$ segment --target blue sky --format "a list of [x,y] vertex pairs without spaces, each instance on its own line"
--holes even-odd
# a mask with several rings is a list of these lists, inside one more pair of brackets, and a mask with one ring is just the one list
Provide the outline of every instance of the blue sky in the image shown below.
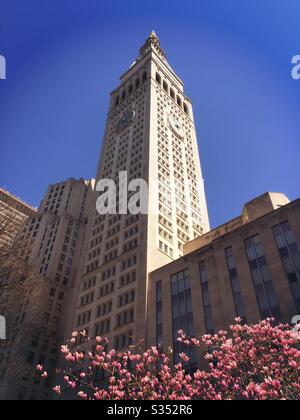
[[201,159],[205,181],[211,224],[216,226],[239,214],[243,203],[266,191],[283,191],[292,199],[300,196],[300,117],[300,82],[291,78],[291,58],[300,52],[300,0],[239,0],[161,1],[39,0],[0,0],[0,53],[7,59],[7,81],[0,80],[0,184],[33,205],[37,206],[48,185],[71,177],[95,177],[109,100],[109,93],[117,86],[119,77],[137,57],[138,50],[152,29],[158,33],[171,65],[185,83],[185,91],[193,100]]

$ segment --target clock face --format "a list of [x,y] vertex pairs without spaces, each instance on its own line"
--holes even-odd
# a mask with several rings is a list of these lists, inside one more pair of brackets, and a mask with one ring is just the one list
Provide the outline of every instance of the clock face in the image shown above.
[[183,138],[185,134],[184,129],[182,125],[177,118],[176,118],[171,115],[169,115],[169,123],[170,127],[172,130],[178,137]]
[[134,120],[136,112],[132,110],[128,111],[126,111],[122,116],[117,125],[117,131],[121,131],[131,124],[130,123]]

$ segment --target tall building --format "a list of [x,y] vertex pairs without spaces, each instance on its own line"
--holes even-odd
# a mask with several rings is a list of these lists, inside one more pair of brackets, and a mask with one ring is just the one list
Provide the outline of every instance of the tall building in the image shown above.
[[6,306],[7,283],[10,275],[10,264],[15,263],[20,246],[18,242],[18,233],[28,219],[36,214],[36,210],[9,192],[1,188],[0,189],[0,315],[3,315],[5,311],[3,306]]
[[128,183],[139,178],[145,180],[149,188],[149,214],[114,214],[102,215],[97,212],[95,201],[89,224],[83,273],[78,283],[79,289],[74,330],[86,330],[90,336],[105,335],[111,340],[111,345],[118,349],[125,348],[130,342],[145,338],[147,310],[148,273],[183,256],[183,245],[209,231],[209,224],[204,187],[199,158],[192,104],[184,92],[183,83],[169,65],[156,35],[153,31],[140,50],[139,56],[126,73],[122,75],[119,87],[112,92],[97,180],[106,179],[115,180],[118,190],[117,204],[123,203],[124,185],[118,182],[120,172],[127,172]]
[[50,186],[37,212],[31,216],[19,232],[19,245],[18,266],[12,265],[6,284],[0,307],[0,313],[6,317],[8,335],[6,340],[0,342],[0,399],[26,400],[47,399],[51,396],[51,377],[44,383],[36,376],[36,365],[40,363],[52,374],[58,363],[59,347],[64,341],[66,329],[74,316],[71,305],[75,288],[75,283],[86,230],[88,211],[91,207],[94,190],[94,181],[90,181],[69,179],[65,182]]
[[[213,230],[184,246],[184,257],[151,273],[150,277],[147,334],[147,345],[162,345],[164,349],[173,347],[178,361],[178,355],[183,349],[181,344],[177,342],[178,332],[182,328],[188,335],[199,337],[207,333],[212,334],[221,330],[227,330],[237,316],[247,323],[256,323],[260,320],[272,317],[285,323],[291,323],[294,316],[300,313],[300,199],[290,202],[285,195],[276,193],[267,193],[246,204],[241,216]],[[192,368],[200,365],[199,353],[193,352],[191,356]]]
[[19,229],[25,222],[27,218],[32,216],[35,214],[36,210],[9,192],[1,188],[0,189],[0,253],[12,247],[16,238]]

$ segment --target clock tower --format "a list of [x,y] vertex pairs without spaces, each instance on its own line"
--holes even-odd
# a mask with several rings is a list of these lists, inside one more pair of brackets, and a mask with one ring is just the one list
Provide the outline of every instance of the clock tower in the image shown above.
[[80,283],[82,288],[78,291],[77,309],[74,330],[86,329],[91,337],[101,335],[109,338],[112,347],[120,350],[145,337],[147,321],[147,297],[149,273],[183,256],[183,244],[200,236],[209,230],[209,224],[202,173],[200,165],[192,105],[190,99],[185,95],[183,83],[169,65],[157,35],[153,31],[140,50],[139,57],[121,77],[121,83],[111,94],[111,100],[96,181],[107,178],[116,182],[118,194],[117,201],[122,200],[122,185],[118,185],[119,172],[127,172],[128,183],[141,178],[148,183],[149,214],[98,214],[95,205],[91,212]]

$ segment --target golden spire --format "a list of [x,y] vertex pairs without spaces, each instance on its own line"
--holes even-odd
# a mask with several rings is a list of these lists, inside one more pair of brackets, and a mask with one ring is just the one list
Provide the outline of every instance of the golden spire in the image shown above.
[[154,38],[158,39],[158,38],[154,30],[153,29],[150,35],[150,38]]

